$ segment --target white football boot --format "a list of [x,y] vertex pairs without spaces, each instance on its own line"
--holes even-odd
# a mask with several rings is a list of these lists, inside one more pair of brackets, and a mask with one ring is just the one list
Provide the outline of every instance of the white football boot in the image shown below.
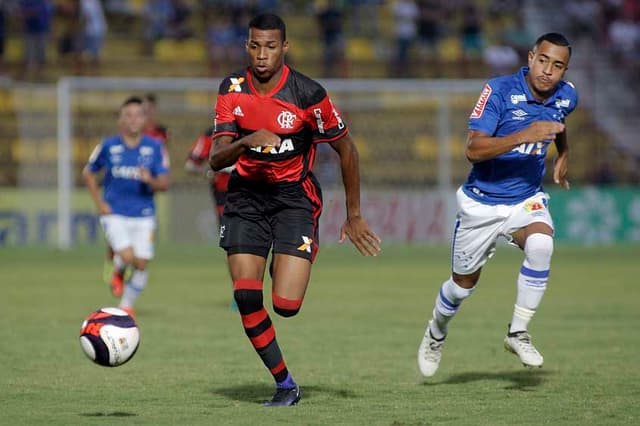
[[429,321],[425,331],[425,333],[418,350],[418,366],[421,373],[424,377],[432,377],[438,369],[442,353],[442,348],[444,344],[444,338],[440,340],[435,339],[431,334],[430,329],[431,321]]
[[542,367],[543,363],[543,357],[533,345],[531,342],[531,337],[527,331],[519,331],[521,332],[508,333],[504,340],[504,349],[518,356],[523,364],[527,367]]

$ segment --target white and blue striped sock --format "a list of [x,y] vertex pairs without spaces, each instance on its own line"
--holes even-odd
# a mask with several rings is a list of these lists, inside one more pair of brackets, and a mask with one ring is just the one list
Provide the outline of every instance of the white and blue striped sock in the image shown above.
[[439,292],[436,298],[435,305],[433,311],[433,320],[430,328],[431,334],[435,339],[440,340],[447,336],[447,324],[457,312],[463,300],[470,296],[474,292],[475,288],[467,289],[461,287],[454,282],[451,277],[441,285]]
[[518,287],[517,295],[512,319],[509,330],[510,333],[521,331],[526,331],[529,323],[541,302],[543,296],[546,289],[550,271],[551,256],[553,251],[553,240],[551,236],[544,234],[532,234],[527,239],[525,246],[525,259],[522,265],[517,281]]
[[148,271],[144,270],[139,270],[135,269],[133,273],[129,282],[125,286],[120,304],[120,306],[127,307],[132,307],[146,286],[148,279]]

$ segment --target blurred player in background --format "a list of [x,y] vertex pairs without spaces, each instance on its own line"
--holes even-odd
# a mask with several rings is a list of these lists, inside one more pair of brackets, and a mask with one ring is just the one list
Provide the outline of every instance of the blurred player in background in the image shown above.
[[266,406],[291,406],[299,401],[301,392],[288,369],[276,339],[274,327],[263,303],[263,282],[268,256],[271,251],[272,302],[274,311],[284,317],[294,316],[300,310],[310,277],[311,266],[318,249],[318,221],[322,207],[321,189],[312,172],[317,143],[329,143],[339,155],[346,198],[347,218],[341,230],[340,242],[348,236],[362,254],[375,256],[380,250],[378,237],[369,227],[360,212],[360,183],[358,153],[338,110],[332,104],[324,88],[316,82],[285,65],[284,60],[288,47],[285,25],[280,16],[264,14],[251,19],[246,46],[250,66],[229,75],[220,85],[216,105],[216,118],[213,153],[210,160],[211,168],[216,171],[235,164],[236,168],[232,173],[220,230],[220,244],[226,251],[236,299],[245,331],[256,351],[276,381],[276,392]]
[[167,127],[157,122],[157,98],[155,94],[151,93],[144,94],[143,105],[146,115],[146,124],[144,130],[145,134],[161,142],[165,145],[169,142],[169,132]]
[[[141,98],[131,96],[121,105],[119,119],[119,134],[105,138],[94,150],[83,172],[83,177],[100,216],[100,220],[108,243],[115,253],[113,267],[122,272],[128,265],[134,269],[126,285],[120,281],[120,287],[111,286],[114,295],[121,296],[120,307],[133,315],[133,305],[145,287],[148,279],[147,264],[153,256],[153,237],[156,225],[154,195],[156,191],[167,191],[169,184],[168,172],[169,168],[168,159],[161,143],[143,133],[146,118]],[[103,192],[101,195],[97,174],[104,169]]]
[[[208,162],[210,155],[212,144],[212,136],[215,128],[209,127],[204,133],[200,134],[191,147],[185,164],[185,168],[188,172],[205,176],[210,181],[210,191],[215,210],[218,227],[219,227],[226,199],[230,175],[234,167],[233,165],[217,172],[213,172],[209,166]],[[231,305],[232,310],[237,310],[237,304],[232,296]]]
[[191,147],[185,164],[185,168],[188,172],[196,174],[201,174],[210,179],[210,190],[219,226],[224,206],[231,172],[235,166],[231,166],[217,172],[213,172],[210,168],[208,162],[212,145],[212,136],[215,128],[210,127],[198,137]]
[[554,165],[553,180],[567,190],[568,145],[564,118],[576,108],[578,97],[573,85],[563,80],[571,55],[571,48],[566,38],[559,33],[548,33],[539,38],[528,55],[528,65],[515,74],[491,79],[484,87],[469,119],[466,154],[472,166],[468,179],[457,191],[458,211],[452,242],[452,276],[440,286],[432,315],[418,351],[418,363],[421,373],[426,377],[432,376],[438,368],[449,322],[457,312],[462,302],[474,292],[483,266],[494,253],[498,237],[503,237],[524,251],[524,259],[517,280],[517,295],[513,314],[504,342],[505,349],[516,355],[525,366],[542,367],[543,357],[533,345],[527,328],[540,303],[547,285],[553,248],[553,223],[548,206],[548,196],[542,188],[542,179],[545,173],[545,157],[550,144],[554,141],[558,154]]
[[[169,133],[167,127],[157,122],[157,96],[153,93],[146,93],[142,99],[142,103],[145,114],[144,134],[162,143],[165,157],[169,158],[167,145],[169,141]],[[111,284],[115,296],[119,297],[124,282],[130,278],[131,270],[126,268],[122,270],[117,266],[123,263],[120,260],[114,259],[115,253],[109,244],[106,250],[106,256],[103,271],[103,278],[105,282]]]

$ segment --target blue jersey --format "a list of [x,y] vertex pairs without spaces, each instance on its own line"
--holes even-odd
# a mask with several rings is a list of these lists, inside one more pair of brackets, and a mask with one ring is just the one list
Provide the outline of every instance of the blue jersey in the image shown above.
[[133,148],[127,146],[120,135],[105,138],[95,149],[91,155],[87,167],[93,174],[104,168],[105,172],[103,184],[103,198],[111,207],[113,214],[131,217],[146,217],[155,215],[154,192],[146,183],[141,182],[140,168],[143,167],[149,170],[153,177],[167,174],[169,168],[167,157],[161,143],[144,134],[138,145]]
[[[469,118],[468,125],[469,130],[479,131],[493,137],[502,137],[518,132],[536,121],[556,121],[564,123],[565,117],[576,108],[579,96],[572,84],[564,81],[560,82],[554,94],[543,103],[536,100],[531,93],[525,79],[526,75],[529,71],[528,67],[523,67],[518,73],[492,79],[485,85],[478,101]],[[492,159],[475,163],[462,190],[470,197],[485,204],[515,204],[524,200],[542,190],[542,179],[545,173],[545,158],[550,141],[542,142],[524,143]]]

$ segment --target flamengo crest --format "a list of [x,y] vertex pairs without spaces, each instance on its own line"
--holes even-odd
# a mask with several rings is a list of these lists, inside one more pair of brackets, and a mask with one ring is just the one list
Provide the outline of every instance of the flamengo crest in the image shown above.
[[277,116],[277,121],[281,128],[286,129],[291,129],[293,128],[293,124],[296,118],[296,115],[288,111],[283,111]]

